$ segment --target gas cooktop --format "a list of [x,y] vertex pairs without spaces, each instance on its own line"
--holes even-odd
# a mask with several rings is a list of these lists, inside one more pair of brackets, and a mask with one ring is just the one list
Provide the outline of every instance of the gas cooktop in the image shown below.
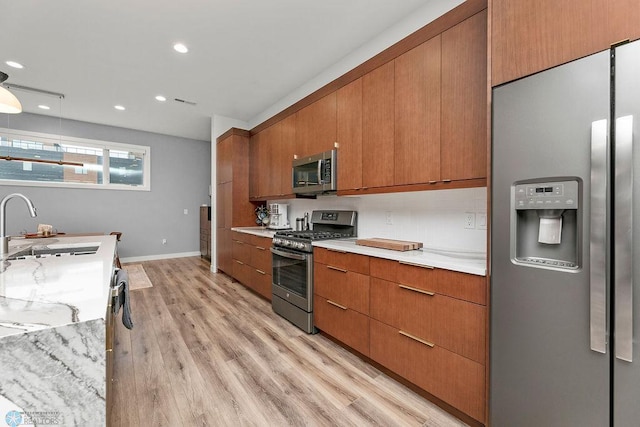
[[357,215],[355,211],[313,211],[311,216],[312,230],[304,230],[300,231],[290,230],[276,232],[272,242],[274,246],[287,248],[303,252],[312,252],[312,242],[322,240],[356,237],[357,233],[356,219]]
[[291,237],[300,239],[304,239],[314,241],[320,240],[335,239],[353,237],[353,233],[349,232],[327,231],[320,231],[308,230],[298,231],[291,230],[287,231],[280,231],[276,232],[275,236],[282,237]]

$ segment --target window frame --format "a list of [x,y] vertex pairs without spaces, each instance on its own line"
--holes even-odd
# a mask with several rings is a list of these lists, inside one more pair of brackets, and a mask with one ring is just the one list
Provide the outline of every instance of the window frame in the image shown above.
[[[151,147],[141,145],[129,144],[52,134],[18,130],[16,129],[0,128],[0,136],[10,139],[33,140],[39,142],[64,144],[85,146],[90,148],[103,150],[103,166],[102,174],[104,183],[63,182],[59,181],[37,181],[0,179],[1,185],[19,186],[61,188],[76,188],[110,190],[151,191]],[[115,184],[110,182],[110,159],[109,150],[134,152],[143,154],[143,176],[142,185]],[[0,159],[0,163],[7,161]]]

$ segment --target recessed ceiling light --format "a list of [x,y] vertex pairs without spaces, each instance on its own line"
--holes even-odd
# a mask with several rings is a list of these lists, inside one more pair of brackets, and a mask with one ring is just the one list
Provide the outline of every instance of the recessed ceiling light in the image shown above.
[[45,110],[50,110],[50,107],[46,105],[41,105],[43,104],[39,105],[38,104],[38,108]]
[[25,67],[21,64],[17,62],[13,61],[6,61],[6,64],[14,68],[21,69]]
[[166,97],[162,96],[163,95],[159,95],[155,97],[155,99],[162,102],[166,101]]
[[181,43],[177,43],[173,45],[174,50],[175,50],[180,53],[186,53],[188,52],[188,48],[183,44]]
[[125,110],[125,107],[121,105],[115,105],[114,108],[118,110],[123,111]]

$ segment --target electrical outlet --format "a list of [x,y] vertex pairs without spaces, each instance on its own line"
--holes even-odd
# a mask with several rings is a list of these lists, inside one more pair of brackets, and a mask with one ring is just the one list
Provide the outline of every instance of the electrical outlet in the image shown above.
[[386,213],[385,211],[385,224],[388,225],[392,225],[393,223],[392,217],[392,213],[391,211],[387,211]]
[[476,228],[482,230],[486,230],[487,228],[487,213],[485,212],[480,212],[476,214]]
[[164,237],[162,240],[162,245],[166,245],[167,241],[166,237],[165,239]]
[[475,229],[475,213],[471,213],[467,212],[464,217],[464,228],[467,229]]
[[184,209],[183,211],[184,215],[188,215],[188,209]]

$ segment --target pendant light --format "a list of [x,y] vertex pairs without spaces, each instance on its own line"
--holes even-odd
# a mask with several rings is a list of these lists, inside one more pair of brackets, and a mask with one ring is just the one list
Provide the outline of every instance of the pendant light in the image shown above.
[[[1,86],[0,87],[0,113],[16,114],[22,112],[22,108],[21,104],[17,98],[7,89]],[[9,76],[5,73],[0,71],[0,83],[4,82]]]

